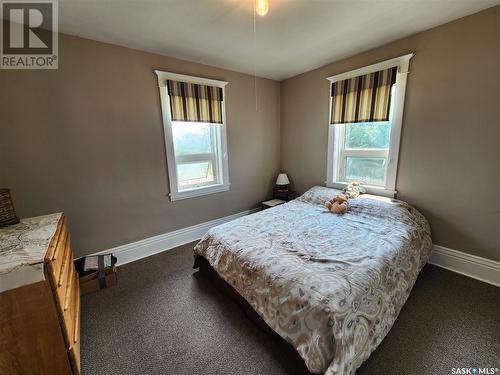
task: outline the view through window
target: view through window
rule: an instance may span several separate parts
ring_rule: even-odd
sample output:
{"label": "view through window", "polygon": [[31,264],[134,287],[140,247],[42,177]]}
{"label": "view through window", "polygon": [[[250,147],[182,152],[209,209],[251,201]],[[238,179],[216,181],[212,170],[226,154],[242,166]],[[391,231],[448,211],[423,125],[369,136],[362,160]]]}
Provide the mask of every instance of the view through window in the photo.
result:
{"label": "view through window", "polygon": [[385,173],[388,154],[391,129],[391,125],[388,121],[386,122],[360,123],[346,124],[344,131],[344,147],[342,151],[341,175],[345,181],[361,181],[367,184],[376,185],[385,185]]}
{"label": "view through window", "polygon": [[172,121],[172,131],[176,164],[177,172],[178,187],[179,191],[194,188],[213,185],[219,183],[220,157],[220,141],[220,125],[197,122],[186,122]]}

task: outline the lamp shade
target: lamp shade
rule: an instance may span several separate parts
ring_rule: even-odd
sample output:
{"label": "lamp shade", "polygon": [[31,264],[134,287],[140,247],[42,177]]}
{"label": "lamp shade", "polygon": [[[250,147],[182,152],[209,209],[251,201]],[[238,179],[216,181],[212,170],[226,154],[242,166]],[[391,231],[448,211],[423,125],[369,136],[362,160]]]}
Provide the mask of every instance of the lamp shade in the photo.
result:
{"label": "lamp shade", "polygon": [[290,184],[290,182],[288,178],[287,174],[283,173],[280,173],[277,178],[276,183],[278,185],[286,185]]}

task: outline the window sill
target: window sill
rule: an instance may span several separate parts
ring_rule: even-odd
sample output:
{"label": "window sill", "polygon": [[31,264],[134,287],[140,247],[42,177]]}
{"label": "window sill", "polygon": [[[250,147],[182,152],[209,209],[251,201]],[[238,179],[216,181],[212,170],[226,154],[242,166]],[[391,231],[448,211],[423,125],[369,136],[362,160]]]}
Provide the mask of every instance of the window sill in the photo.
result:
{"label": "window sill", "polygon": [[207,195],[227,191],[229,190],[230,186],[229,184],[220,184],[218,185],[214,185],[206,187],[200,187],[182,191],[178,192],[173,192],[169,194],[171,201],[175,201],[185,199]]}
{"label": "window sill", "polygon": [[[366,190],[368,194],[370,194],[382,196],[387,197],[394,198],[397,193],[397,191],[395,190],[387,189],[383,187],[367,185],[362,185]],[[328,187],[342,190],[347,187],[348,183],[346,182],[326,182],[326,186]]]}

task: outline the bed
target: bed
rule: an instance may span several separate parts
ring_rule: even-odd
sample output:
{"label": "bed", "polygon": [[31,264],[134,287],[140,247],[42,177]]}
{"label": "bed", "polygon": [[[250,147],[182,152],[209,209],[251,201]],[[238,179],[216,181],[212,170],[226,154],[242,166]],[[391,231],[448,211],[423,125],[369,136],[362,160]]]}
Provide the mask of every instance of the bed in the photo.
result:
{"label": "bed", "polygon": [[354,374],[357,369],[380,343],[393,325],[413,286],[420,271],[430,257],[432,246],[428,222],[415,208],[402,201],[365,194],[350,201],[350,210],[344,215],[334,215],[324,208],[324,202],[341,191],[315,186],[298,198],[285,204],[244,217],[211,229],[195,247],[195,267],[203,260],[208,265],[247,302],[270,328],[289,343],[301,356],[310,372],[340,375]]}

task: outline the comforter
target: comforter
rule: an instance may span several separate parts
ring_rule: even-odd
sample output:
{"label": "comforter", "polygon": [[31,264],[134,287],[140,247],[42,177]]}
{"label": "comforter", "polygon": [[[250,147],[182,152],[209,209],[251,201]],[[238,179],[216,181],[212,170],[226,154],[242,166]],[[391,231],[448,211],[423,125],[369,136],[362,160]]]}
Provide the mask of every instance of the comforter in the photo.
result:
{"label": "comforter", "polygon": [[381,342],[392,326],[407,298],[421,269],[430,257],[432,244],[428,222],[415,208],[402,201],[370,195],[363,195],[349,201],[349,211],[344,215],[333,214],[324,208],[324,202],[341,191],[317,186],[311,189],[297,199],[277,207],[246,216],[211,229],[195,247],[195,254],[205,257],[219,275],[246,299],[267,324],[297,350],[311,372],[341,375],[352,374]]}

